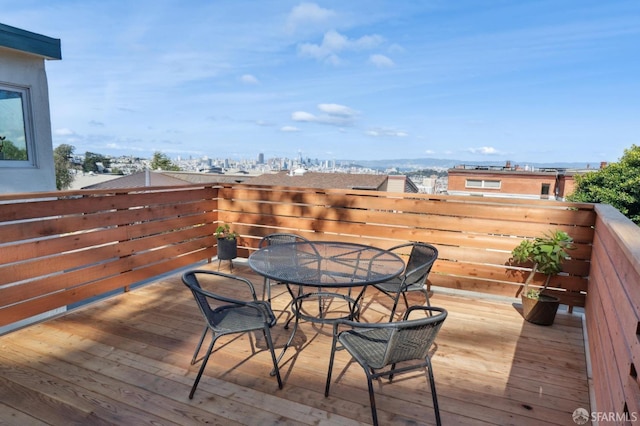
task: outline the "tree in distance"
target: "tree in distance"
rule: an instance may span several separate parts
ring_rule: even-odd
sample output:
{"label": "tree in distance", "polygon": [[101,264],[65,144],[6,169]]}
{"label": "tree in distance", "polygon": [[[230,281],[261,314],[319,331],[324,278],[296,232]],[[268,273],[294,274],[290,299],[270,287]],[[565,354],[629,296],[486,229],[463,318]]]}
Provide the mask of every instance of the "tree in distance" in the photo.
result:
{"label": "tree in distance", "polygon": [[580,176],[576,176],[576,189],[571,195],[567,197],[569,201],[580,202],[603,203],[612,205],[636,224],[640,226],[640,146],[632,145],[630,149],[625,149],[624,154],[617,163],[611,163],[603,168]]}

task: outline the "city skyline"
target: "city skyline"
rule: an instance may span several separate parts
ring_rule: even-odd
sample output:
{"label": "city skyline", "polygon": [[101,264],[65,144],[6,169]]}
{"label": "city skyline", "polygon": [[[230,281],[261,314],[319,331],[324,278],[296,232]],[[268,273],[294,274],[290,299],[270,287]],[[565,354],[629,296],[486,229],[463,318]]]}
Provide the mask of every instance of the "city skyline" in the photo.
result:
{"label": "city skyline", "polygon": [[588,1],[420,2],[363,1],[341,2],[153,1],[123,2],[90,0],[79,4],[70,0],[9,2],[0,0],[3,12],[2,23],[62,40],[62,61],[47,61],[54,148],[63,143],[75,146],[77,154],[87,151],[113,155],[149,156],[157,150],[171,157],[206,156],[241,159],[263,152],[266,157],[303,157],[342,160],[374,160],[404,158],[441,158],[472,162],[491,161],[540,162],[568,161],[590,163],[617,161],[632,144],[640,144],[638,114],[640,60],[636,55],[640,37],[640,4],[633,1]]}

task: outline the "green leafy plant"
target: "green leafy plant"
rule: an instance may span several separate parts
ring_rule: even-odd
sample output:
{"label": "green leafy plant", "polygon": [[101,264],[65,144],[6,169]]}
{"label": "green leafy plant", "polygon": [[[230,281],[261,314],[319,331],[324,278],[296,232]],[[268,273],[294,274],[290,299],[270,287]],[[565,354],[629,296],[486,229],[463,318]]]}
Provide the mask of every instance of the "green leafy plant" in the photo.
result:
{"label": "green leafy plant", "polygon": [[229,224],[222,224],[217,227],[216,230],[214,234],[218,239],[222,239],[233,240],[237,238],[238,234],[234,231],[231,230]]}
{"label": "green leafy plant", "polygon": [[[569,258],[568,250],[574,249],[573,240],[565,231],[556,230],[555,232],[549,232],[543,237],[538,237],[532,240],[528,239],[523,240],[519,245],[512,250],[512,260],[519,264],[532,263],[531,271],[524,284],[524,293],[526,297],[533,298],[539,298],[541,292],[546,289],[552,276],[557,274],[562,271],[562,263]],[[534,289],[530,289],[529,285],[537,271],[547,275],[544,285],[542,290]]]}

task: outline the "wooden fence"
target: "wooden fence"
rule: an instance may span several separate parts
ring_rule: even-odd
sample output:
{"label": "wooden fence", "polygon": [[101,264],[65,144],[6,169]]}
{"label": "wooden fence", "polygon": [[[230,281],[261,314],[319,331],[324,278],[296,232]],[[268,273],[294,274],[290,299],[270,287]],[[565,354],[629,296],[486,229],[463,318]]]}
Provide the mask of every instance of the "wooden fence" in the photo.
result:
{"label": "wooden fence", "polygon": [[[551,281],[555,291],[568,306],[585,306],[590,356],[592,360],[595,409],[617,413],[640,413],[640,229],[609,206],[509,199],[256,186],[241,184],[224,186],[205,185],[0,195],[0,327],[52,310],[79,303],[183,267],[214,258],[217,251],[213,233],[218,223],[229,223],[239,234],[240,256],[247,257],[256,248],[261,237],[273,232],[296,232],[311,239],[359,242],[386,248],[407,241],[422,241],[437,245],[440,254],[430,277],[432,285],[515,297],[528,271],[510,264],[510,251],[524,238],[532,238],[557,229],[569,232],[577,244],[561,275]],[[534,282],[540,286],[545,278],[540,274]]]}
{"label": "wooden fence", "polygon": [[640,381],[638,376],[640,371],[640,228],[623,216],[614,207],[601,205],[597,207],[597,218],[587,302],[585,313],[593,373],[593,384],[597,410],[609,416],[618,416],[616,420],[607,424],[628,424],[623,419],[632,419],[632,414],[640,421]]}
{"label": "wooden fence", "polygon": [[[570,306],[584,306],[594,230],[595,213],[591,204],[575,204],[546,201],[456,196],[442,196],[361,191],[324,190],[283,187],[252,187],[248,185],[234,185],[221,188],[218,208],[219,220],[227,222],[243,235],[244,257],[257,246],[260,237],[272,232],[296,232],[311,239],[359,242],[386,248],[407,241],[419,241],[433,243],[439,250],[439,257],[430,276],[432,285],[515,297],[529,271],[509,264],[510,252],[523,238],[535,237],[556,229],[567,231],[575,240],[576,249],[571,252],[572,259],[564,264],[565,273],[552,279],[552,292],[560,297],[562,302]],[[538,273],[533,284],[542,286],[545,276]]]}
{"label": "wooden fence", "polygon": [[215,228],[217,189],[209,187],[186,187],[180,188],[130,189],[22,194],[0,197],[0,327],[29,317],[90,299],[108,292],[126,288],[130,285],[216,255],[213,234]]}
{"label": "wooden fence", "polygon": [[[540,201],[440,196],[363,191],[326,190],[238,184],[220,187],[203,185],[46,193],[0,196],[0,327],[57,308],[85,301],[91,298],[215,256],[216,242],[212,234],[218,223],[227,222],[240,234],[240,256],[247,257],[265,234],[282,231],[299,233],[313,239],[360,242],[387,248],[405,241],[423,241],[437,245],[440,254],[431,276],[432,285],[515,296],[527,271],[509,265],[510,251],[524,237],[534,237],[555,229],[565,230],[576,239],[577,247],[565,268],[566,274],[555,279],[552,285],[565,304],[583,307],[587,286],[595,213],[592,205]],[[545,276],[539,275],[534,283],[541,284]]]}

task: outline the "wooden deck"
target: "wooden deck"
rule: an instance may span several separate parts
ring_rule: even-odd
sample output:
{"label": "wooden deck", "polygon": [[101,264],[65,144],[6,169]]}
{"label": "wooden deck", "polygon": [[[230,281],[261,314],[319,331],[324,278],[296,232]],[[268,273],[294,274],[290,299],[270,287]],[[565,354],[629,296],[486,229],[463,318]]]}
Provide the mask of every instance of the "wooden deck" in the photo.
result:
{"label": "wooden deck", "polygon": [[[189,365],[204,324],[190,293],[182,284],[178,273],[160,281],[59,317],[0,337],[0,424],[22,425],[41,424],[67,425],[71,424],[168,425],[296,424],[331,425],[370,424],[371,420],[365,376],[358,364],[349,362],[346,352],[338,352],[330,397],[323,397],[330,346],[330,328],[303,322],[282,364],[284,388],[279,391],[275,378],[269,376],[270,358],[261,336],[257,338],[257,352],[252,357],[248,335],[220,341],[192,401],[187,397],[199,366]],[[577,407],[590,408],[581,315],[559,314],[553,327],[536,326],[523,321],[517,307],[508,302],[445,294],[435,289],[431,304],[447,308],[449,316],[440,332],[433,361],[443,424],[506,425],[574,424],[571,415]],[[411,373],[395,377],[393,384],[383,380],[375,386],[380,424],[434,424],[432,404],[425,373]],[[370,288],[366,295],[363,320],[373,322],[387,316],[391,301]],[[283,326],[289,312],[283,311],[289,298],[280,287],[274,287],[274,308],[281,317],[273,333],[280,347],[289,335]],[[260,294],[262,280],[241,263],[235,265],[234,272],[252,279]],[[415,303],[423,303],[416,294]]]}

